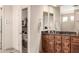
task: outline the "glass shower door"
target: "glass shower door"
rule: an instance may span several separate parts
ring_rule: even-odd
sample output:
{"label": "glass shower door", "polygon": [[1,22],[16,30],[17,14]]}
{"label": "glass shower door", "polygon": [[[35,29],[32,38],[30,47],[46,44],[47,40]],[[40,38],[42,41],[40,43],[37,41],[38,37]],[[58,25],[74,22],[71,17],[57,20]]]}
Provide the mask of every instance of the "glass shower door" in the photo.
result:
{"label": "glass shower door", "polygon": [[1,50],[1,18],[0,20],[0,52]]}
{"label": "glass shower door", "polygon": [[1,14],[2,16],[1,8],[0,9],[0,54],[2,50],[2,17]]}

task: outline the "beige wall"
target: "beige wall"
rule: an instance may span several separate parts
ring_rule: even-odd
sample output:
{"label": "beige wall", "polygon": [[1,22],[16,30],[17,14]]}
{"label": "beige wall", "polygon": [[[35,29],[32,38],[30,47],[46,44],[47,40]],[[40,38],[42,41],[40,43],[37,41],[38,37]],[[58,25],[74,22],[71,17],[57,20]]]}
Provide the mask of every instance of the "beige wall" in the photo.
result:
{"label": "beige wall", "polygon": [[43,10],[42,11],[43,7],[39,5],[35,6],[37,5],[33,6],[31,6],[31,13],[30,26],[30,43],[29,41],[30,45],[30,48],[29,46],[30,50],[29,52],[35,53],[39,52],[39,49],[41,36],[40,30],[39,32],[38,29],[39,24],[38,24],[41,19],[42,19],[42,16],[43,12],[42,14]]}
{"label": "beige wall", "polygon": [[[47,8],[47,7],[46,5],[44,9],[44,6],[40,5],[42,6],[38,5],[36,6],[31,6],[31,13],[30,26],[30,40],[29,44],[30,42],[30,47],[28,48],[30,48],[29,52],[31,52],[35,53],[39,52],[40,44],[41,38],[41,34],[38,30],[39,23],[42,18],[43,21],[43,11],[48,11],[46,10]],[[58,8],[53,8],[52,10],[51,8],[53,15],[54,13],[54,20],[59,21],[60,21],[60,9]],[[60,29],[59,27],[58,31]],[[55,23],[54,24],[55,26]],[[59,24],[58,23],[58,25],[59,25]]]}

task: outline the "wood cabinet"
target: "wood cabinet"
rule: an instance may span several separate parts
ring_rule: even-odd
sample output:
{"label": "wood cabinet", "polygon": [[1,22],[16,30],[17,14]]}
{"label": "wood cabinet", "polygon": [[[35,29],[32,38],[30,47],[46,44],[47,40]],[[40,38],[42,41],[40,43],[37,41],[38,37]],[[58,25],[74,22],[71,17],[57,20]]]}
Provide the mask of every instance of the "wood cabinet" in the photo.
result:
{"label": "wood cabinet", "polygon": [[61,52],[61,44],[62,46],[61,41],[61,36],[59,35],[55,35],[55,40],[54,38],[55,42],[55,52],[57,53]]}
{"label": "wood cabinet", "polygon": [[54,34],[56,35],[52,34],[49,34],[45,33],[47,34],[42,34],[42,49],[44,53],[79,53],[79,36],[75,36],[63,35],[58,35]]}
{"label": "wood cabinet", "polygon": [[71,52],[74,53],[79,53],[79,37],[77,36],[72,36],[71,39]]}
{"label": "wood cabinet", "polygon": [[68,36],[64,35],[63,37],[62,35],[62,52],[65,53],[69,53],[70,51],[70,36]]}
{"label": "wood cabinet", "polygon": [[54,52],[54,36],[53,36],[49,34],[47,35],[43,35],[42,40],[42,46],[43,52],[47,52],[51,53]]}

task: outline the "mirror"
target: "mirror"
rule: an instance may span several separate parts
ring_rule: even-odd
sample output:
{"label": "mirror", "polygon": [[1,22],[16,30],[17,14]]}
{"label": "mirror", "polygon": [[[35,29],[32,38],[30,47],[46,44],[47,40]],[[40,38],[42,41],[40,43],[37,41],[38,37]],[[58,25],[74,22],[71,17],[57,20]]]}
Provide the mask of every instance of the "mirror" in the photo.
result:
{"label": "mirror", "polygon": [[46,30],[48,29],[48,12],[43,12],[43,29]]}
{"label": "mirror", "polygon": [[75,27],[74,14],[74,8],[71,4],[70,6],[68,5],[62,5],[64,6],[60,6],[60,11],[61,23],[61,31],[74,32],[75,31]]}
{"label": "mirror", "polygon": [[75,30],[78,35],[79,35],[79,6],[77,5],[75,5],[74,8],[75,8],[74,13],[75,11]]}
{"label": "mirror", "polygon": [[53,18],[53,13],[49,13],[49,29],[52,30],[53,30],[54,25],[52,24],[54,24],[53,21],[54,23]]}
{"label": "mirror", "polygon": [[[53,27],[53,14],[52,13],[49,13],[49,18],[48,18],[48,12],[45,12],[43,13],[43,27],[44,29],[48,29],[49,28],[51,31]],[[48,19],[50,20],[48,21]],[[49,23],[48,23],[49,22]]]}
{"label": "mirror", "polygon": [[[74,5],[57,5],[57,6],[50,6],[50,5],[48,5],[44,7],[45,10],[43,11],[43,29],[45,31],[75,32],[76,33],[76,32],[79,32],[79,6],[74,6]],[[46,11],[45,11],[46,10]]]}
{"label": "mirror", "polygon": [[48,30],[53,30],[54,24],[53,14],[53,10],[52,6],[50,6],[48,5],[43,8],[46,10],[43,10],[43,30],[47,31]]}

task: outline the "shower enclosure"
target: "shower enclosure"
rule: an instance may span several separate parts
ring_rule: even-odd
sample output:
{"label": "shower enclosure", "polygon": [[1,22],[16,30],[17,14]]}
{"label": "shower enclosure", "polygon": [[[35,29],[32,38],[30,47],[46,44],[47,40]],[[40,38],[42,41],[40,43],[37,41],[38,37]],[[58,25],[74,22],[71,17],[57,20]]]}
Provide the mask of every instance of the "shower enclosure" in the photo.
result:
{"label": "shower enclosure", "polygon": [[2,8],[0,6],[0,53],[2,50]]}

